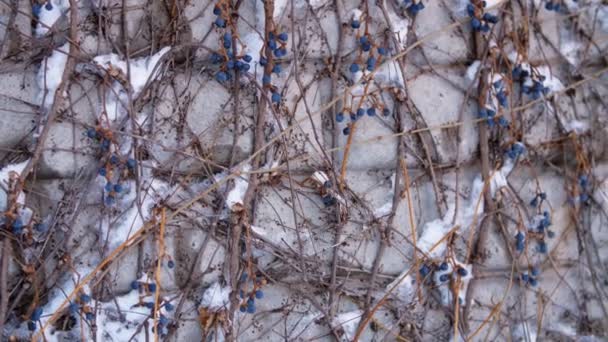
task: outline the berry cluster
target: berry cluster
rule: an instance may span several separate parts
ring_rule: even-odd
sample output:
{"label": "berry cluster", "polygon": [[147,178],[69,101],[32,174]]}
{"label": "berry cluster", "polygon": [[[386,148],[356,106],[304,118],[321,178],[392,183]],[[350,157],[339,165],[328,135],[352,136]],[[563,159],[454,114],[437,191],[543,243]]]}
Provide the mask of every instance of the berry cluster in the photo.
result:
{"label": "berry cluster", "polygon": [[35,331],[37,323],[41,318],[43,311],[44,310],[40,307],[36,307],[33,311],[29,318],[29,320],[27,324],[28,328],[28,330],[33,331]]}
{"label": "berry cluster", "polygon": [[156,290],[156,284],[153,282],[149,283],[135,280],[131,284],[131,289],[134,290],[139,290],[139,292],[143,292],[147,294],[151,294],[155,292]]}
{"label": "berry cluster", "polygon": [[577,200],[581,203],[586,203],[590,200],[589,193],[589,179],[587,175],[584,174],[579,176],[578,180],[579,190],[579,194]]}
{"label": "berry cluster", "polygon": [[[345,118],[345,112],[349,115],[351,122],[355,122],[360,118],[366,115],[371,117],[376,116],[376,107],[371,107],[366,109],[362,108],[358,108],[354,113],[350,108],[346,108],[342,111],[337,113],[335,117],[336,122],[340,123],[344,122]],[[380,106],[384,117],[390,116],[390,109]],[[346,126],[343,130],[343,135],[350,135],[350,126]]]}
{"label": "berry cluster", "polygon": [[424,5],[421,0],[404,0],[403,3],[406,8],[407,11],[410,15],[415,16],[426,7]]}
{"label": "berry cluster", "polygon": [[537,286],[538,284],[537,276],[540,274],[540,269],[537,267],[533,267],[529,275],[527,272],[522,273],[521,275],[521,279],[523,282],[528,284],[533,287]]}
{"label": "berry cluster", "polygon": [[[252,57],[246,54],[241,56],[235,56],[230,47],[226,49],[225,46],[228,44],[223,44],[225,56],[214,52],[211,57],[213,64],[221,64],[220,69],[215,75],[215,79],[220,83],[228,81],[232,78],[232,74],[238,71],[243,72],[247,72],[251,67],[249,63],[252,61]],[[224,33],[224,43],[232,40],[225,40],[232,36],[228,33]]]}
{"label": "berry cluster", "polygon": [[214,6],[213,13],[216,17],[215,22],[214,20],[214,25],[219,28],[226,28],[227,24],[230,20],[229,9],[229,4],[224,1],[220,1],[219,3]]}
{"label": "berry cluster", "polygon": [[534,198],[530,201],[530,206],[535,207],[537,207],[540,203],[542,206],[542,203],[545,199],[546,201],[546,193],[544,192],[539,192],[541,193],[537,193]]}
{"label": "berry cluster", "polygon": [[502,116],[496,117],[496,113],[493,109],[487,108],[483,108],[479,111],[478,115],[480,119],[482,119],[486,120],[489,127],[495,127],[496,123],[502,127],[508,127],[509,123],[507,119]]}
{"label": "berry cluster", "polygon": [[497,101],[500,106],[504,108],[508,108],[508,94],[503,81],[502,80],[498,80],[493,83],[492,90],[493,88],[492,94]]}
{"label": "berry cluster", "polygon": [[[554,232],[548,229],[552,223],[550,217],[549,211],[544,211],[542,215],[536,215],[533,219],[528,228],[529,233],[530,232],[529,236],[538,238],[537,251],[542,254],[546,254],[548,251],[547,243],[545,241],[545,235],[550,238],[554,237]],[[524,234],[520,231],[515,235],[516,245],[515,244],[517,252],[523,252],[525,248],[525,242],[526,238]]]}
{"label": "berry cluster", "polygon": [[102,127],[98,125],[94,128],[90,128],[85,131],[86,136],[98,144],[101,151],[106,157],[105,163],[98,171],[99,176],[104,177],[106,180],[104,187],[105,196],[104,201],[105,205],[110,206],[115,205],[117,196],[126,190],[123,183],[129,176],[133,174],[137,165],[135,159],[128,157],[122,157],[114,153],[110,153],[115,143],[111,130]]}
{"label": "berry cluster", "polygon": [[496,24],[498,21],[498,17],[490,13],[486,12],[484,14],[484,9],[486,6],[486,1],[481,1],[481,7],[476,5],[472,3],[467,4],[466,9],[468,14],[471,18],[471,26],[474,31],[478,31],[486,33],[490,31],[490,24]]}
{"label": "berry cluster", "polygon": [[76,301],[70,303],[68,308],[69,312],[72,316],[78,316],[82,313],[84,315],[85,319],[89,321],[93,321],[95,317],[93,308],[90,304],[91,300],[91,297],[85,293],[81,293],[79,297],[78,297]]}
{"label": "berry cluster", "polygon": [[54,7],[51,1],[52,0],[49,0],[45,2],[47,3],[41,4],[35,1],[32,7],[32,13],[35,17],[39,17],[42,10],[52,11]]}
{"label": "berry cluster", "polygon": [[248,291],[246,288],[248,283],[249,278],[247,272],[243,272],[241,276],[239,284],[240,288],[239,294],[242,301],[240,308],[240,312],[252,314],[256,312],[255,299],[261,299],[265,296],[261,289],[266,283],[266,279],[261,277],[257,277],[256,279],[251,279],[252,289]]}
{"label": "berry cluster", "polygon": [[461,277],[466,277],[469,275],[469,271],[465,268],[458,264],[454,269],[451,264],[445,261],[444,261],[437,265],[430,265],[424,264],[420,267],[419,271],[420,277],[426,278],[434,271],[436,281],[440,284],[448,282],[455,274]]}
{"label": "berry cluster", "polygon": [[106,183],[104,187],[105,196],[104,203],[108,206],[114,205],[118,196],[126,191],[126,187],[122,184],[130,174],[134,171],[136,164],[135,160],[131,158],[122,158],[115,154],[112,154],[107,160],[104,166],[99,169],[98,174],[106,179]]}
{"label": "berry cluster", "polygon": [[540,74],[536,72],[531,72],[526,64],[520,64],[516,65],[512,71],[513,80],[521,82],[521,88],[523,93],[529,96],[534,100],[538,99],[544,95],[548,95],[550,89],[543,84],[546,78],[545,76]]}
{"label": "berry cluster", "polygon": [[[266,42],[266,48],[271,50],[273,54],[276,58],[284,57],[287,53],[286,44],[288,40],[288,34],[285,32],[269,32]],[[271,102],[275,104],[280,104],[282,98],[280,93],[278,92],[278,88],[272,85],[272,74],[280,74],[282,70],[280,65],[273,61],[273,63],[270,74],[265,72],[262,78],[262,83],[265,88],[269,88],[271,92]],[[269,63],[268,59],[264,57],[260,57],[260,66],[266,67]]]}

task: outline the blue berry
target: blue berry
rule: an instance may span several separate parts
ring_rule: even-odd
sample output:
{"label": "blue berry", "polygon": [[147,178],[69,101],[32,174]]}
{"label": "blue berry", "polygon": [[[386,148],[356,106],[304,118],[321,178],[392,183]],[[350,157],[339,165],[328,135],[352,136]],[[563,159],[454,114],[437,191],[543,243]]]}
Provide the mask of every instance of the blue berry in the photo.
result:
{"label": "blue berry", "polygon": [[14,234],[20,234],[22,231],[24,227],[24,225],[21,219],[19,218],[18,218],[14,220],[12,224],[12,230]]}
{"label": "blue berry", "polygon": [[155,283],[152,283],[148,284],[148,290],[151,292],[155,292],[156,290],[156,285]]}
{"label": "blue berry", "polygon": [[336,200],[333,196],[329,195],[326,195],[322,197],[322,200],[325,206],[328,207],[332,206],[336,204]]}
{"label": "blue berry", "polygon": [[368,109],[367,112],[368,116],[375,116],[376,114],[375,108],[373,107],[372,107]]}
{"label": "blue berry", "polygon": [[235,61],[231,60],[229,60],[226,64],[226,68],[230,70],[234,69],[235,67]]}
{"label": "blue berry", "polygon": [[215,6],[213,9],[213,14],[216,15],[216,16],[221,14],[221,9],[219,7]]}
{"label": "blue berry", "polygon": [[354,63],[352,63],[349,70],[350,70],[351,73],[355,73],[359,71],[360,69],[358,64]]}
{"label": "blue berry", "polygon": [[247,312],[250,313],[255,313],[255,303],[254,299],[250,298],[247,301]]}
{"label": "blue berry", "polygon": [[464,268],[460,267],[457,269],[457,273],[462,277],[464,277],[468,275],[468,271]]}
{"label": "blue berry", "polygon": [[273,103],[278,103],[276,104],[280,103],[281,99],[281,95],[279,93],[273,92],[271,96],[271,99]]}
{"label": "blue berry", "polygon": [[95,315],[94,317],[93,313],[89,312],[88,311],[85,315],[85,319],[89,321],[95,320],[94,319]]}
{"label": "blue berry", "polygon": [[252,60],[252,56],[251,56],[247,54],[248,55],[243,56],[243,60],[248,63],[250,63]]}
{"label": "blue berry", "polygon": [[284,48],[278,48],[273,51],[274,55],[278,58],[284,57],[287,53],[287,50]]}
{"label": "blue berry", "polygon": [[370,51],[372,46],[371,43],[367,42],[363,44],[362,43],[361,47],[364,52],[368,52]]}
{"label": "blue berry", "polygon": [[493,15],[490,13],[484,13],[483,18],[484,20],[493,24],[496,24],[498,21],[498,17]]}
{"label": "blue berry", "polygon": [[45,8],[48,12],[49,11],[53,10],[53,6],[51,0],[50,0],[46,2]]}
{"label": "blue berry", "polygon": [[515,237],[516,241],[521,242],[519,241],[523,242],[525,240],[525,236],[522,232],[518,232]]}
{"label": "blue berry", "polygon": [[485,108],[481,108],[478,113],[479,118],[484,119],[488,117],[488,112]]}
{"label": "blue berry", "polygon": [[129,158],[126,163],[128,168],[130,169],[134,169],[136,166],[136,161],[134,159],[130,158]]}
{"label": "blue berry", "polygon": [[498,92],[496,96],[500,106],[504,107],[508,107],[508,101],[507,96],[505,92],[501,91],[502,92]]}
{"label": "blue berry", "polygon": [[250,65],[246,63],[243,63],[241,67],[240,68],[241,71],[245,72],[249,71],[250,67]]}
{"label": "blue berry", "polygon": [[588,179],[587,175],[583,175],[579,176],[579,185],[584,188],[585,187],[588,185]]}
{"label": "blue berry", "polygon": [[28,321],[27,326],[29,331],[35,331],[36,329],[36,322],[32,321]]}
{"label": "blue berry", "polygon": [[112,191],[113,187],[112,183],[111,182],[107,182],[104,188],[105,188],[105,191],[108,192]]}
{"label": "blue berry", "polygon": [[248,277],[248,276],[247,272],[243,272],[240,278],[240,282],[242,283],[246,281],[247,281]]}
{"label": "blue berry", "polygon": [[386,56],[387,54],[387,50],[383,47],[379,47],[377,50],[379,55]]}
{"label": "blue berry", "polygon": [[277,64],[277,65],[274,66],[272,70],[272,72],[278,74],[282,71],[281,66]]}
{"label": "blue berry", "polygon": [[93,128],[88,128],[86,132],[87,137],[92,138],[90,139],[95,139],[97,136],[97,131]]}
{"label": "blue berry", "polygon": [[165,309],[165,310],[169,311],[173,311],[174,307],[171,303],[167,303],[164,305]]}
{"label": "blue berry", "polygon": [[519,252],[523,252],[523,251],[525,247],[525,243],[522,239],[522,241],[517,241],[516,244],[516,250]]}
{"label": "blue berry", "polygon": [[388,108],[384,108],[383,111],[383,116],[385,116],[385,117],[390,115],[390,110]]}
{"label": "blue berry", "polygon": [[545,9],[551,11],[552,11],[554,7],[552,1],[551,3],[550,1],[545,4]]}
{"label": "blue berry", "polygon": [[114,187],[114,191],[118,193],[122,192],[123,188],[121,184],[115,184]]}
{"label": "blue berry", "polygon": [[538,266],[534,266],[531,270],[531,275],[536,277],[537,276],[540,274],[540,268]]}
{"label": "blue berry", "polygon": [[365,115],[365,110],[363,108],[359,108],[358,110],[357,108],[357,117],[361,117]]}
{"label": "blue berry", "polygon": [[169,260],[167,264],[167,266],[171,269],[175,267],[175,262],[173,260]]}
{"label": "blue berry", "polygon": [[160,315],[159,318],[159,324],[162,326],[166,326],[169,322],[168,318],[166,316],[162,315]]}
{"label": "blue berry", "polygon": [[537,286],[538,283],[536,279],[532,277],[529,277],[529,281],[528,281],[530,285],[534,287]]}
{"label": "blue berry", "polygon": [[548,247],[547,249],[547,244],[543,241],[539,241],[538,246],[538,252],[543,254],[547,253]]}
{"label": "blue berry", "polygon": [[119,164],[120,160],[120,158],[116,155],[113,154],[110,158],[109,160],[111,164],[115,165]]}
{"label": "blue berry", "polygon": [[450,277],[449,274],[443,274],[439,277],[439,281],[441,282],[445,282],[448,281]]}
{"label": "blue berry", "polygon": [[43,310],[41,307],[36,307],[32,313],[29,320],[36,321],[40,320],[41,316],[42,316]]}
{"label": "blue berry", "polygon": [[376,63],[376,59],[373,57],[369,57],[367,61],[367,70],[369,71],[373,71],[375,67]]}
{"label": "blue berry", "polygon": [[101,146],[102,150],[108,150],[110,146],[110,142],[111,143],[109,139],[103,139],[101,143]]}
{"label": "blue berry", "polygon": [[255,293],[255,297],[258,299],[262,299],[264,296],[264,294],[262,290],[256,290]]}
{"label": "blue berry", "polygon": [[468,15],[472,17],[474,16],[475,6],[474,8],[473,4],[469,3],[466,6],[466,10]]}
{"label": "blue berry", "polygon": [[522,281],[527,282],[529,281],[529,275],[527,273],[523,273],[521,276]]}
{"label": "blue berry", "polygon": [[226,23],[225,20],[219,17],[216,19],[214,23],[217,27],[222,28],[226,27]]}
{"label": "blue berry", "polygon": [[269,75],[263,75],[262,80],[263,85],[269,85],[271,82],[271,76]]}
{"label": "blue berry", "polygon": [[76,303],[70,303],[69,306],[69,310],[70,314],[75,315],[77,314],[80,308],[78,304]]}
{"label": "blue berry", "polygon": [[268,46],[271,50],[275,50],[277,48],[277,44],[275,40],[274,39],[270,39],[268,42]]}
{"label": "blue berry", "polygon": [[359,38],[359,42],[362,46],[364,44],[369,43],[369,39],[368,37],[364,35]]}
{"label": "blue berry", "polygon": [[419,3],[413,4],[407,9],[410,14],[415,16],[416,15],[422,10],[425,8],[424,4],[421,2],[417,2]]}
{"label": "blue berry", "polygon": [[279,34],[278,37],[279,40],[285,42],[288,40],[288,34],[285,32],[283,32]]}
{"label": "blue berry", "polygon": [[551,238],[555,237],[555,232],[554,232],[551,230],[547,230],[547,235],[550,239]]}
{"label": "blue berry", "polygon": [[215,77],[218,82],[224,82],[228,80],[228,76],[225,72],[221,71],[217,72],[219,73],[216,73]]}
{"label": "blue berry", "polygon": [[82,294],[80,297],[80,301],[84,303],[86,303],[90,302],[91,298],[90,296],[86,294]]}
{"label": "blue berry", "polygon": [[538,205],[538,197],[534,197],[530,202],[530,206],[535,207]]}
{"label": "blue berry", "polygon": [[430,272],[430,268],[425,264],[424,264],[420,267],[419,271],[420,275],[424,277],[426,277]]}
{"label": "blue berry", "polygon": [[268,62],[268,61],[265,57],[261,57],[259,61],[260,65],[262,66],[266,66]]}
{"label": "blue berry", "polygon": [[106,198],[105,202],[106,206],[110,207],[116,204],[116,200],[112,194],[108,194],[108,196],[106,196]]}
{"label": "blue berry", "polygon": [[107,171],[105,167],[101,167],[98,171],[98,174],[101,176],[105,177],[107,175]]}
{"label": "blue berry", "polygon": [[336,114],[336,119],[335,117],[336,122],[343,122],[344,118],[344,114],[341,112],[340,112]]}
{"label": "blue berry", "polygon": [[32,12],[35,17],[39,17],[42,7],[40,4],[36,3],[32,6]]}
{"label": "blue berry", "polygon": [[493,83],[493,86],[495,90],[500,90],[498,89],[502,88],[503,84],[502,80],[498,80]]}
{"label": "blue berry", "polygon": [[243,305],[241,307],[240,305],[239,311],[243,313],[247,312],[247,307]]}
{"label": "blue berry", "polygon": [[351,22],[351,26],[353,29],[357,29],[360,28],[360,24],[359,20],[352,20]]}
{"label": "blue berry", "polygon": [[350,127],[348,126],[343,129],[343,134],[345,135],[349,135],[350,133]]}
{"label": "blue berry", "polygon": [[471,21],[471,25],[474,30],[479,30],[481,26],[481,24],[480,20],[474,17],[473,17]]}
{"label": "blue berry", "polygon": [[507,128],[509,124],[508,120],[506,119],[502,116],[498,118],[498,122],[501,127]]}
{"label": "blue berry", "polygon": [[350,113],[349,115],[351,120],[354,121],[358,120],[357,119],[357,115],[354,113]]}
{"label": "blue berry", "polygon": [[480,31],[486,33],[490,31],[490,28],[488,24],[484,24],[480,29]]}
{"label": "blue berry", "polygon": [[139,287],[139,282],[137,281],[132,281],[130,286],[132,290],[137,290]]}
{"label": "blue berry", "polygon": [[153,309],[155,305],[155,303],[153,302],[146,302],[144,305],[145,307],[149,309]]}
{"label": "blue berry", "polygon": [[447,271],[449,267],[448,263],[446,262],[442,262],[439,266],[439,270],[442,271]]}

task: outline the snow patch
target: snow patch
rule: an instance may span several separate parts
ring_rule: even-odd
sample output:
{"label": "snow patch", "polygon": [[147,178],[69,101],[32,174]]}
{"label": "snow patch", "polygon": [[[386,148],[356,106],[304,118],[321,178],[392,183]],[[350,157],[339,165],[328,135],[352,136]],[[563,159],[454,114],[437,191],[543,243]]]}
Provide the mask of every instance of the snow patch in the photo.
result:
{"label": "snow patch", "polygon": [[[8,190],[8,186],[11,173],[21,174],[29,162],[29,159],[19,163],[6,165],[4,168],[0,169],[0,213],[6,210],[8,202],[8,198],[6,190]],[[18,196],[18,202],[23,203],[26,201],[23,193]]]}
{"label": "snow patch", "polygon": [[470,83],[471,83],[476,80],[476,75],[478,74],[481,64],[480,60],[475,60],[467,69],[465,73],[465,79]]}
{"label": "snow patch", "polygon": [[[49,27],[52,28],[53,26],[62,15],[69,10],[70,6],[69,0],[49,0],[43,5],[42,5],[38,19],[38,23],[35,32],[37,36],[42,36],[49,32]],[[50,2],[50,5],[47,4]]]}
{"label": "snow patch", "polygon": [[[249,176],[248,174],[244,176],[239,176],[235,178],[234,185],[233,189],[229,192],[226,198],[226,204],[230,210],[235,211],[241,210],[243,205],[244,197],[248,187],[249,181]],[[250,171],[251,167],[248,163],[241,168],[240,173],[247,173]]]}
{"label": "snow patch", "polygon": [[209,309],[213,311],[216,311],[228,306],[229,302],[229,296],[231,292],[231,287],[227,286],[221,286],[218,282],[214,282],[210,287],[205,290],[201,303],[202,307]]}
{"label": "snow patch", "polygon": [[572,120],[564,123],[564,127],[568,133],[573,132],[577,134],[583,134],[589,131],[590,130],[590,126],[588,122],[577,120]]}
{"label": "snow patch", "polygon": [[51,55],[43,60],[42,62],[36,78],[39,90],[38,97],[38,103],[47,110],[49,110],[53,103],[56,90],[60,86],[67,61],[69,50],[69,43],[67,43],[53,51]]}
{"label": "snow patch", "polygon": [[363,310],[356,310],[348,312],[342,313],[336,316],[332,321],[332,327],[336,328],[340,327],[344,333],[341,338],[341,341],[347,342],[353,340],[356,334],[357,328],[363,314]]}

